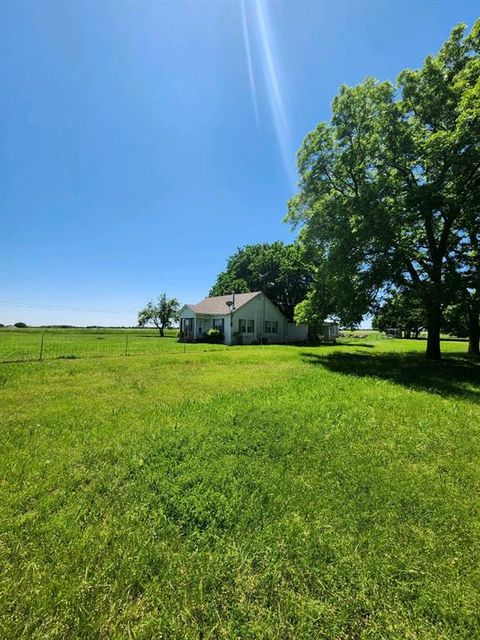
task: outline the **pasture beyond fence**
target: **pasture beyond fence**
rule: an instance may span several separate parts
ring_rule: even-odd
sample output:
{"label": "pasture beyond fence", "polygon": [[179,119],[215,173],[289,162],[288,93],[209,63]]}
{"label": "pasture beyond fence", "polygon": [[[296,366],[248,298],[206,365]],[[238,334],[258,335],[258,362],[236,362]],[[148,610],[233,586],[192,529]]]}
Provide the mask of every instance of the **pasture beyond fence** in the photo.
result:
{"label": "pasture beyond fence", "polygon": [[187,343],[179,343],[173,332],[163,338],[159,337],[158,333],[151,330],[124,330],[120,329],[104,330],[74,329],[20,329],[16,330],[8,328],[0,330],[0,362],[22,362],[61,359],[69,359],[103,357],[122,357],[140,355],[152,355],[188,353],[223,349],[228,348],[221,344]]}
{"label": "pasture beyond fence", "polygon": [[[177,329],[166,330],[165,337],[159,337],[158,331],[150,329],[98,328],[20,328],[7,327],[0,329],[0,363],[39,361],[47,360],[150,355],[161,355],[202,352],[228,349],[227,345],[207,343],[180,343],[177,339]],[[386,336],[380,332],[368,330],[359,330],[355,331],[341,331],[339,338],[353,342],[385,340]]]}

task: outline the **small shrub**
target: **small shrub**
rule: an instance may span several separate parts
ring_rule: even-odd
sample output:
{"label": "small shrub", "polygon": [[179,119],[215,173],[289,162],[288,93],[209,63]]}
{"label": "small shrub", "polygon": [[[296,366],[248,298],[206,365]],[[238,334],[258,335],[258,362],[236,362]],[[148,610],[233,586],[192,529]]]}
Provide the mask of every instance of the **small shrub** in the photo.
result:
{"label": "small shrub", "polygon": [[27,324],[23,322],[18,322],[14,324],[14,327],[19,328],[27,328]]}
{"label": "small shrub", "polygon": [[208,330],[205,336],[206,340],[209,342],[215,343],[219,343],[223,342],[224,339],[224,335],[222,331],[216,328],[213,328]]}

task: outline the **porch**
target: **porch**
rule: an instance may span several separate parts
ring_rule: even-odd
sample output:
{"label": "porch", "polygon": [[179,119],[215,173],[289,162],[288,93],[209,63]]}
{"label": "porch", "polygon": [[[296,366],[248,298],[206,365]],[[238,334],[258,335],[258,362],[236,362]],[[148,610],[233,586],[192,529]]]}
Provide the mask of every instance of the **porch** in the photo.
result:
{"label": "porch", "polygon": [[180,330],[184,341],[201,341],[205,338],[208,331],[213,328],[219,329],[224,335],[225,331],[225,323],[224,318],[217,318],[207,315],[196,315],[196,316],[180,318]]}

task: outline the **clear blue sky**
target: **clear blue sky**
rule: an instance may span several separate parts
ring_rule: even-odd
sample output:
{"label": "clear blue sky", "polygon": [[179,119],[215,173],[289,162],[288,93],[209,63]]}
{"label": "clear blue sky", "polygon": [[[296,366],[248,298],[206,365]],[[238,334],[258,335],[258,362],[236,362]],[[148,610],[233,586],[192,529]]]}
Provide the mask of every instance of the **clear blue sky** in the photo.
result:
{"label": "clear blue sky", "polygon": [[342,83],[356,84],[368,75],[393,80],[402,68],[419,66],[426,55],[437,50],[457,21],[471,25],[479,12],[479,2],[374,2],[360,1],[304,2],[300,0],[255,3],[234,1],[152,2],[27,2],[3,0],[0,6],[0,322],[134,325],[138,308],[162,291],[185,302],[195,302],[205,296],[228,257],[243,244],[294,239],[289,227],[282,223],[287,200],[295,190],[295,153],[306,133],[329,115],[330,102]]}

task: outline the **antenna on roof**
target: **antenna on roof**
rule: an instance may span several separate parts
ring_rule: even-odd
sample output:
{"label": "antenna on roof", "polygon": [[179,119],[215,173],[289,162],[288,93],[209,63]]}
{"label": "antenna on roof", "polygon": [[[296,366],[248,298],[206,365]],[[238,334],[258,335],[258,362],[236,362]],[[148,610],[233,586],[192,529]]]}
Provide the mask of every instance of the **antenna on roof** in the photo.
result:
{"label": "antenna on roof", "polygon": [[227,299],[226,304],[229,308],[230,312],[232,312],[235,308],[235,294],[236,293],[232,292],[232,300],[228,300]]}

